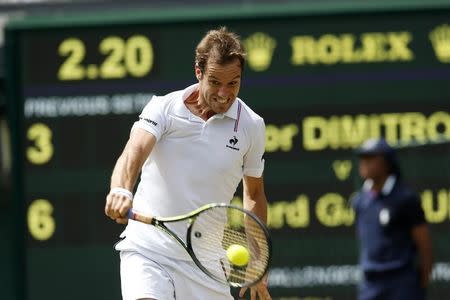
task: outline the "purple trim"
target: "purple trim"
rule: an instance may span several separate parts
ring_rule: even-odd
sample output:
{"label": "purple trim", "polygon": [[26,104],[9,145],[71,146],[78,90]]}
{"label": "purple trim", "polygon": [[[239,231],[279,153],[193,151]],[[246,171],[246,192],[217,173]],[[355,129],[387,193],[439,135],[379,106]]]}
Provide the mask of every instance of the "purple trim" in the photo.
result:
{"label": "purple trim", "polygon": [[[238,132],[239,120],[240,120],[241,110],[241,104],[242,103],[238,102],[238,106],[237,115],[234,128],[234,132]],[[237,101],[239,101],[238,99]]]}

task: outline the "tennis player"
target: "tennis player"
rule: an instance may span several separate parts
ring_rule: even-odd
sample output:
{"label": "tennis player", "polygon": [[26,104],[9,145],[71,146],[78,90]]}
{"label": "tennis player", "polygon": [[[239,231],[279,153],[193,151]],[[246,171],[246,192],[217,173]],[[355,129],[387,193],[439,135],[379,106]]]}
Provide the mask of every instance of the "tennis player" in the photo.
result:
{"label": "tennis player", "polygon": [[[229,287],[219,283],[210,278],[197,267],[183,248],[165,233],[155,227],[132,221],[128,222],[126,215],[131,206],[138,212],[161,216],[174,216],[184,214],[211,202],[230,202],[239,183],[243,180],[243,207],[255,213],[265,223],[267,207],[262,175],[264,167],[265,127],[263,119],[249,108],[237,95],[240,89],[242,73],[245,61],[245,52],[238,36],[224,28],[207,32],[196,48],[195,73],[198,83],[161,97],[153,97],[144,109],[138,120],[131,129],[130,137],[114,168],[111,180],[111,189],[106,198],[105,214],[118,223],[129,223],[122,235],[124,239],[115,246],[120,251],[122,296],[125,300],[148,299],[164,300],[169,299],[232,299]],[[251,299],[271,299],[267,287],[267,277],[250,288]],[[181,237],[187,229],[168,224]],[[140,180],[135,195],[131,194],[141,171]],[[241,298],[246,291],[242,289],[239,294]]]}

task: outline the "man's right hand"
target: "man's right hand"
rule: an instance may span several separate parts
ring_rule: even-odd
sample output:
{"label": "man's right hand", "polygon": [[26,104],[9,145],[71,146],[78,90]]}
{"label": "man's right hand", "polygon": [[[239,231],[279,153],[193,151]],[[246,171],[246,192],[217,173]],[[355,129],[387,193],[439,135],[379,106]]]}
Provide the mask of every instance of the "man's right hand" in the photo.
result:
{"label": "man's right hand", "polygon": [[127,212],[131,209],[132,205],[132,200],[124,195],[119,194],[111,192],[106,196],[105,214],[113,220],[120,224],[128,224]]}
{"label": "man's right hand", "polygon": [[133,190],[137,178],[145,161],[149,156],[156,142],[156,136],[141,128],[135,128],[130,132],[130,137],[121,155],[117,161],[111,177],[110,191],[106,198],[105,214],[112,219],[121,224],[127,224],[128,221],[127,214],[132,205],[133,194],[129,191]]}

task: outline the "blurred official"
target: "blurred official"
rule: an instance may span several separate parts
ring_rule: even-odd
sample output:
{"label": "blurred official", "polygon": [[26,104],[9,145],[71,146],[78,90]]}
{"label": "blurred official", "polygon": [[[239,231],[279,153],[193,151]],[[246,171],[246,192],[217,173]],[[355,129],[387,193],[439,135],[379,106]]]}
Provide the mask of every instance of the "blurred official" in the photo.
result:
{"label": "blurred official", "polygon": [[425,299],[425,290],[428,284],[432,267],[432,251],[430,235],[418,195],[402,182],[400,170],[394,149],[389,146],[384,139],[372,139],[365,142],[357,152],[360,159],[359,169],[360,175],[365,181],[362,188],[352,201],[356,214],[357,235],[360,243],[360,263],[363,274],[363,279],[358,291],[358,300],[414,300]]}

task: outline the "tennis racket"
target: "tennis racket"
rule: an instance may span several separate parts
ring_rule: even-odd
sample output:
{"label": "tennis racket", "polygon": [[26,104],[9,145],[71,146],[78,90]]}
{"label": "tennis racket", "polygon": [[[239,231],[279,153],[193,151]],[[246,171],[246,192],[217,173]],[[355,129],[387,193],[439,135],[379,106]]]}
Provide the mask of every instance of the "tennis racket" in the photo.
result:
{"label": "tennis racket", "polygon": [[[164,231],[176,240],[187,252],[199,268],[207,275],[215,280],[233,287],[248,287],[262,279],[268,269],[271,257],[271,243],[267,228],[253,213],[236,206],[221,203],[219,204],[208,204],[187,214],[173,217],[166,217],[144,216],[131,209],[128,213],[128,218],[137,221],[152,225]],[[245,247],[248,252],[248,263],[236,265],[228,260],[227,251],[233,245]],[[184,222],[188,223],[185,240],[164,225],[167,223]]]}

